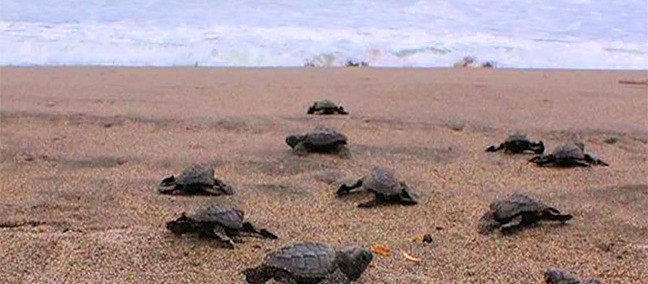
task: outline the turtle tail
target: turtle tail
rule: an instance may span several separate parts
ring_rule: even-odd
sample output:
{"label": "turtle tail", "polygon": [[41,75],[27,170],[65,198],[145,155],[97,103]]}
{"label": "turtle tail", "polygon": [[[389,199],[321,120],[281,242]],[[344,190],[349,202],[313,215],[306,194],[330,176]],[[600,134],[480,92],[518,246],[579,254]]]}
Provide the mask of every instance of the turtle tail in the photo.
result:
{"label": "turtle tail", "polygon": [[268,272],[266,268],[264,267],[256,267],[254,268],[249,268],[242,271],[242,274],[245,275],[245,279],[247,283],[252,284],[261,284],[265,283],[271,279],[272,277]]}

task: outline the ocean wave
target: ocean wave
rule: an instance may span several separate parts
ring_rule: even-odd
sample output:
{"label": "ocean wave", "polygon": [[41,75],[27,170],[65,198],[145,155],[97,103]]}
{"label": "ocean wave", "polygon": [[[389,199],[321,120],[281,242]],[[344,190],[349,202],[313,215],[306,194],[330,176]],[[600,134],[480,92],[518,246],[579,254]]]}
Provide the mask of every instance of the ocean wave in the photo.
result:
{"label": "ocean wave", "polygon": [[344,66],[347,61],[367,62],[370,66],[401,67],[448,67],[466,56],[474,56],[481,59],[497,62],[498,67],[522,68],[648,69],[648,42],[627,40],[601,41],[565,37],[564,39],[529,37],[514,37],[483,32],[462,33],[438,32],[410,29],[406,31],[392,28],[368,28],[351,30],[342,28],[315,28],[291,26],[273,27],[227,26],[177,26],[173,27],[145,26],[129,21],[105,23],[65,23],[57,24],[34,22],[15,22],[1,21],[0,29],[0,65],[111,65],[134,66],[279,66]]}

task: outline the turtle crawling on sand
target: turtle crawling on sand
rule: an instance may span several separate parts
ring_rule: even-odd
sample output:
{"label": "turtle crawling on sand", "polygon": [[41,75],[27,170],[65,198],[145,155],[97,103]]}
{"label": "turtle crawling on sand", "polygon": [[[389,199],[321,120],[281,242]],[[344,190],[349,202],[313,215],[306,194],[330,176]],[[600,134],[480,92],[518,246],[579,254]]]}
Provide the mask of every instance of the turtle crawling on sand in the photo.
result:
{"label": "turtle crawling on sand", "polygon": [[478,229],[479,233],[486,235],[499,228],[504,233],[512,232],[527,226],[543,221],[556,221],[565,222],[572,219],[572,215],[567,214],[563,214],[557,209],[550,207],[523,194],[515,193],[505,198],[496,200],[490,204],[489,211],[484,214],[479,220]]}
{"label": "turtle crawling on sand", "polygon": [[530,151],[536,154],[542,154],[545,149],[543,141],[535,142],[531,141],[526,135],[522,134],[513,134],[508,136],[506,140],[498,146],[492,145],[485,150],[488,152],[495,152],[503,150],[507,153],[518,154]]}
{"label": "turtle crawling on sand", "polygon": [[307,114],[326,115],[338,114],[345,115],[349,114],[347,113],[342,106],[336,105],[333,101],[326,99],[323,100],[315,101],[312,106],[308,108]]}
{"label": "turtle crawling on sand", "polygon": [[299,155],[304,155],[310,152],[348,154],[348,149],[346,148],[347,142],[347,137],[343,134],[331,129],[319,127],[313,131],[305,134],[294,134],[286,137],[286,143]]}
{"label": "turtle crawling on sand", "polygon": [[233,207],[217,205],[212,205],[205,207],[201,207],[194,213],[190,215],[183,213],[175,220],[166,223],[166,228],[170,231],[177,235],[182,235],[186,233],[196,233],[206,237],[214,238],[222,242],[229,248],[234,249],[234,242],[242,242],[238,237],[241,233],[245,233],[258,236],[262,238],[275,239],[279,239],[276,235],[264,229],[256,229],[250,222],[244,221],[244,212]]}
{"label": "turtle crawling on sand", "polygon": [[350,185],[342,184],[335,194],[338,196],[342,196],[350,193],[354,189],[361,187],[370,192],[374,193],[375,196],[373,200],[358,204],[358,207],[373,207],[382,203],[388,202],[393,203],[399,203],[405,205],[414,205],[418,203],[418,195],[414,190],[410,188],[403,182],[399,181],[394,171],[378,167],[372,169],[371,173],[358,180],[355,184],[348,186]]}
{"label": "turtle crawling on sand", "polygon": [[233,195],[234,191],[231,185],[221,180],[214,177],[214,169],[207,166],[195,164],[184,170],[177,178],[174,175],[164,178],[158,188],[158,192],[162,194],[181,194],[214,195]]}
{"label": "turtle crawling on sand", "polygon": [[592,279],[581,281],[579,280],[568,272],[564,270],[555,268],[549,268],[544,274],[544,279],[546,284],[602,284],[602,282],[596,279]]}
{"label": "turtle crawling on sand", "polygon": [[540,166],[546,166],[550,165],[564,167],[571,167],[575,166],[588,167],[595,165],[608,166],[607,163],[597,158],[593,155],[585,151],[585,147],[583,143],[570,141],[557,147],[551,154],[543,155],[539,155],[529,160],[529,162],[532,162]]}
{"label": "turtle crawling on sand", "polygon": [[262,264],[258,267],[246,269],[242,272],[245,276],[247,283],[254,284],[265,283],[271,279],[283,283],[299,284],[330,283],[340,284],[358,280],[373,259],[373,255],[369,250],[356,246],[350,246],[340,250],[336,250],[326,244],[313,242],[304,242],[287,246],[266,255]]}

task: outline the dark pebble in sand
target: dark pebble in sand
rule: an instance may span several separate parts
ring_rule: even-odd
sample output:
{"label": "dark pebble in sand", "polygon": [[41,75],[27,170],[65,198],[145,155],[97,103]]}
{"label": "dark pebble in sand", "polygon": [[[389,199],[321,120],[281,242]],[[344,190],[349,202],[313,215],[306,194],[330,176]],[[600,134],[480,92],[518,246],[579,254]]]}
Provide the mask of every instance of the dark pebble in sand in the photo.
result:
{"label": "dark pebble in sand", "polygon": [[122,165],[128,162],[128,158],[124,157],[120,157],[116,159],[116,161],[118,165]]}
{"label": "dark pebble in sand", "polygon": [[423,237],[423,243],[431,243],[433,242],[433,238],[432,238],[431,234],[425,234]]}

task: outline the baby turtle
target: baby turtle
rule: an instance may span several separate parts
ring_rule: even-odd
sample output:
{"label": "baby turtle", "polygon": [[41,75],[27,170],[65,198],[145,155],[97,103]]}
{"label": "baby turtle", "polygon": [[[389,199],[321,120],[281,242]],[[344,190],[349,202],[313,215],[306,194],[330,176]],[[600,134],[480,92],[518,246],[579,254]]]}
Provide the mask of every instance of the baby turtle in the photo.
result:
{"label": "baby turtle", "polygon": [[[265,283],[271,279],[283,283],[299,284],[314,283],[348,283],[358,280],[373,259],[373,255],[369,250],[356,246],[350,246],[340,250],[336,250],[326,244],[313,242],[304,242],[287,246],[266,255],[263,263],[258,267],[246,269],[242,272],[245,276],[248,283],[253,284]],[[343,279],[334,282],[329,279],[340,274],[344,275]]]}
{"label": "baby turtle", "polygon": [[286,137],[286,143],[299,155],[304,155],[310,152],[329,153],[348,154],[348,150],[345,146],[347,143],[347,137],[343,134],[331,129],[318,127],[312,132],[304,134],[294,134]]}
{"label": "baby turtle", "polygon": [[497,200],[490,204],[490,209],[481,218],[478,225],[478,229],[479,233],[486,235],[499,228],[504,233],[508,233],[536,223],[542,221],[557,221],[564,222],[573,218],[568,214],[563,214],[557,209],[550,207],[523,194],[515,193],[506,198]]}
{"label": "baby turtle", "polygon": [[232,207],[220,205],[213,205],[197,209],[196,212],[188,216],[183,212],[180,217],[175,220],[166,223],[166,228],[170,231],[177,235],[182,235],[186,233],[197,233],[203,236],[216,239],[223,243],[229,248],[234,249],[234,242],[242,242],[238,237],[241,233],[245,233],[258,236],[262,238],[275,239],[279,239],[276,235],[264,229],[257,230],[250,222],[244,221],[244,212],[238,209]]}
{"label": "baby turtle", "polygon": [[532,162],[540,166],[555,165],[553,166],[570,167],[574,166],[589,167],[593,165],[609,166],[606,162],[600,160],[593,155],[585,152],[585,147],[583,143],[570,141],[557,147],[551,154],[543,155],[539,155],[529,160],[529,162]]}
{"label": "baby turtle", "polygon": [[575,276],[572,275],[568,272],[564,270],[555,268],[549,268],[544,274],[545,283],[548,284],[602,284],[602,282],[596,279],[591,279],[583,281],[578,280]]}
{"label": "baby turtle", "polygon": [[542,154],[545,149],[543,141],[535,142],[531,141],[526,135],[522,134],[513,134],[508,136],[506,140],[498,146],[492,145],[485,150],[488,152],[496,152],[502,150],[506,153],[519,154],[530,151],[536,154]]}
{"label": "baby turtle", "polygon": [[371,173],[358,180],[355,184],[348,186],[350,185],[342,184],[335,194],[338,196],[342,196],[350,193],[353,189],[361,187],[370,192],[374,193],[375,196],[373,200],[358,204],[358,207],[362,207],[366,208],[375,206],[385,202],[398,203],[405,205],[414,205],[418,203],[418,195],[414,190],[410,188],[403,182],[399,181],[394,171],[378,167],[372,169]]}
{"label": "baby turtle", "polygon": [[332,100],[324,99],[326,100],[321,100],[314,102],[312,106],[308,108],[307,114],[326,115],[338,114],[345,115],[349,114],[347,113],[342,106],[338,106]]}
{"label": "baby turtle", "polygon": [[182,172],[177,178],[174,176],[167,177],[162,180],[158,190],[162,194],[191,194],[214,195],[233,195],[234,193],[232,186],[225,182],[214,177],[214,169],[203,165],[197,165],[197,164],[189,167]]}

